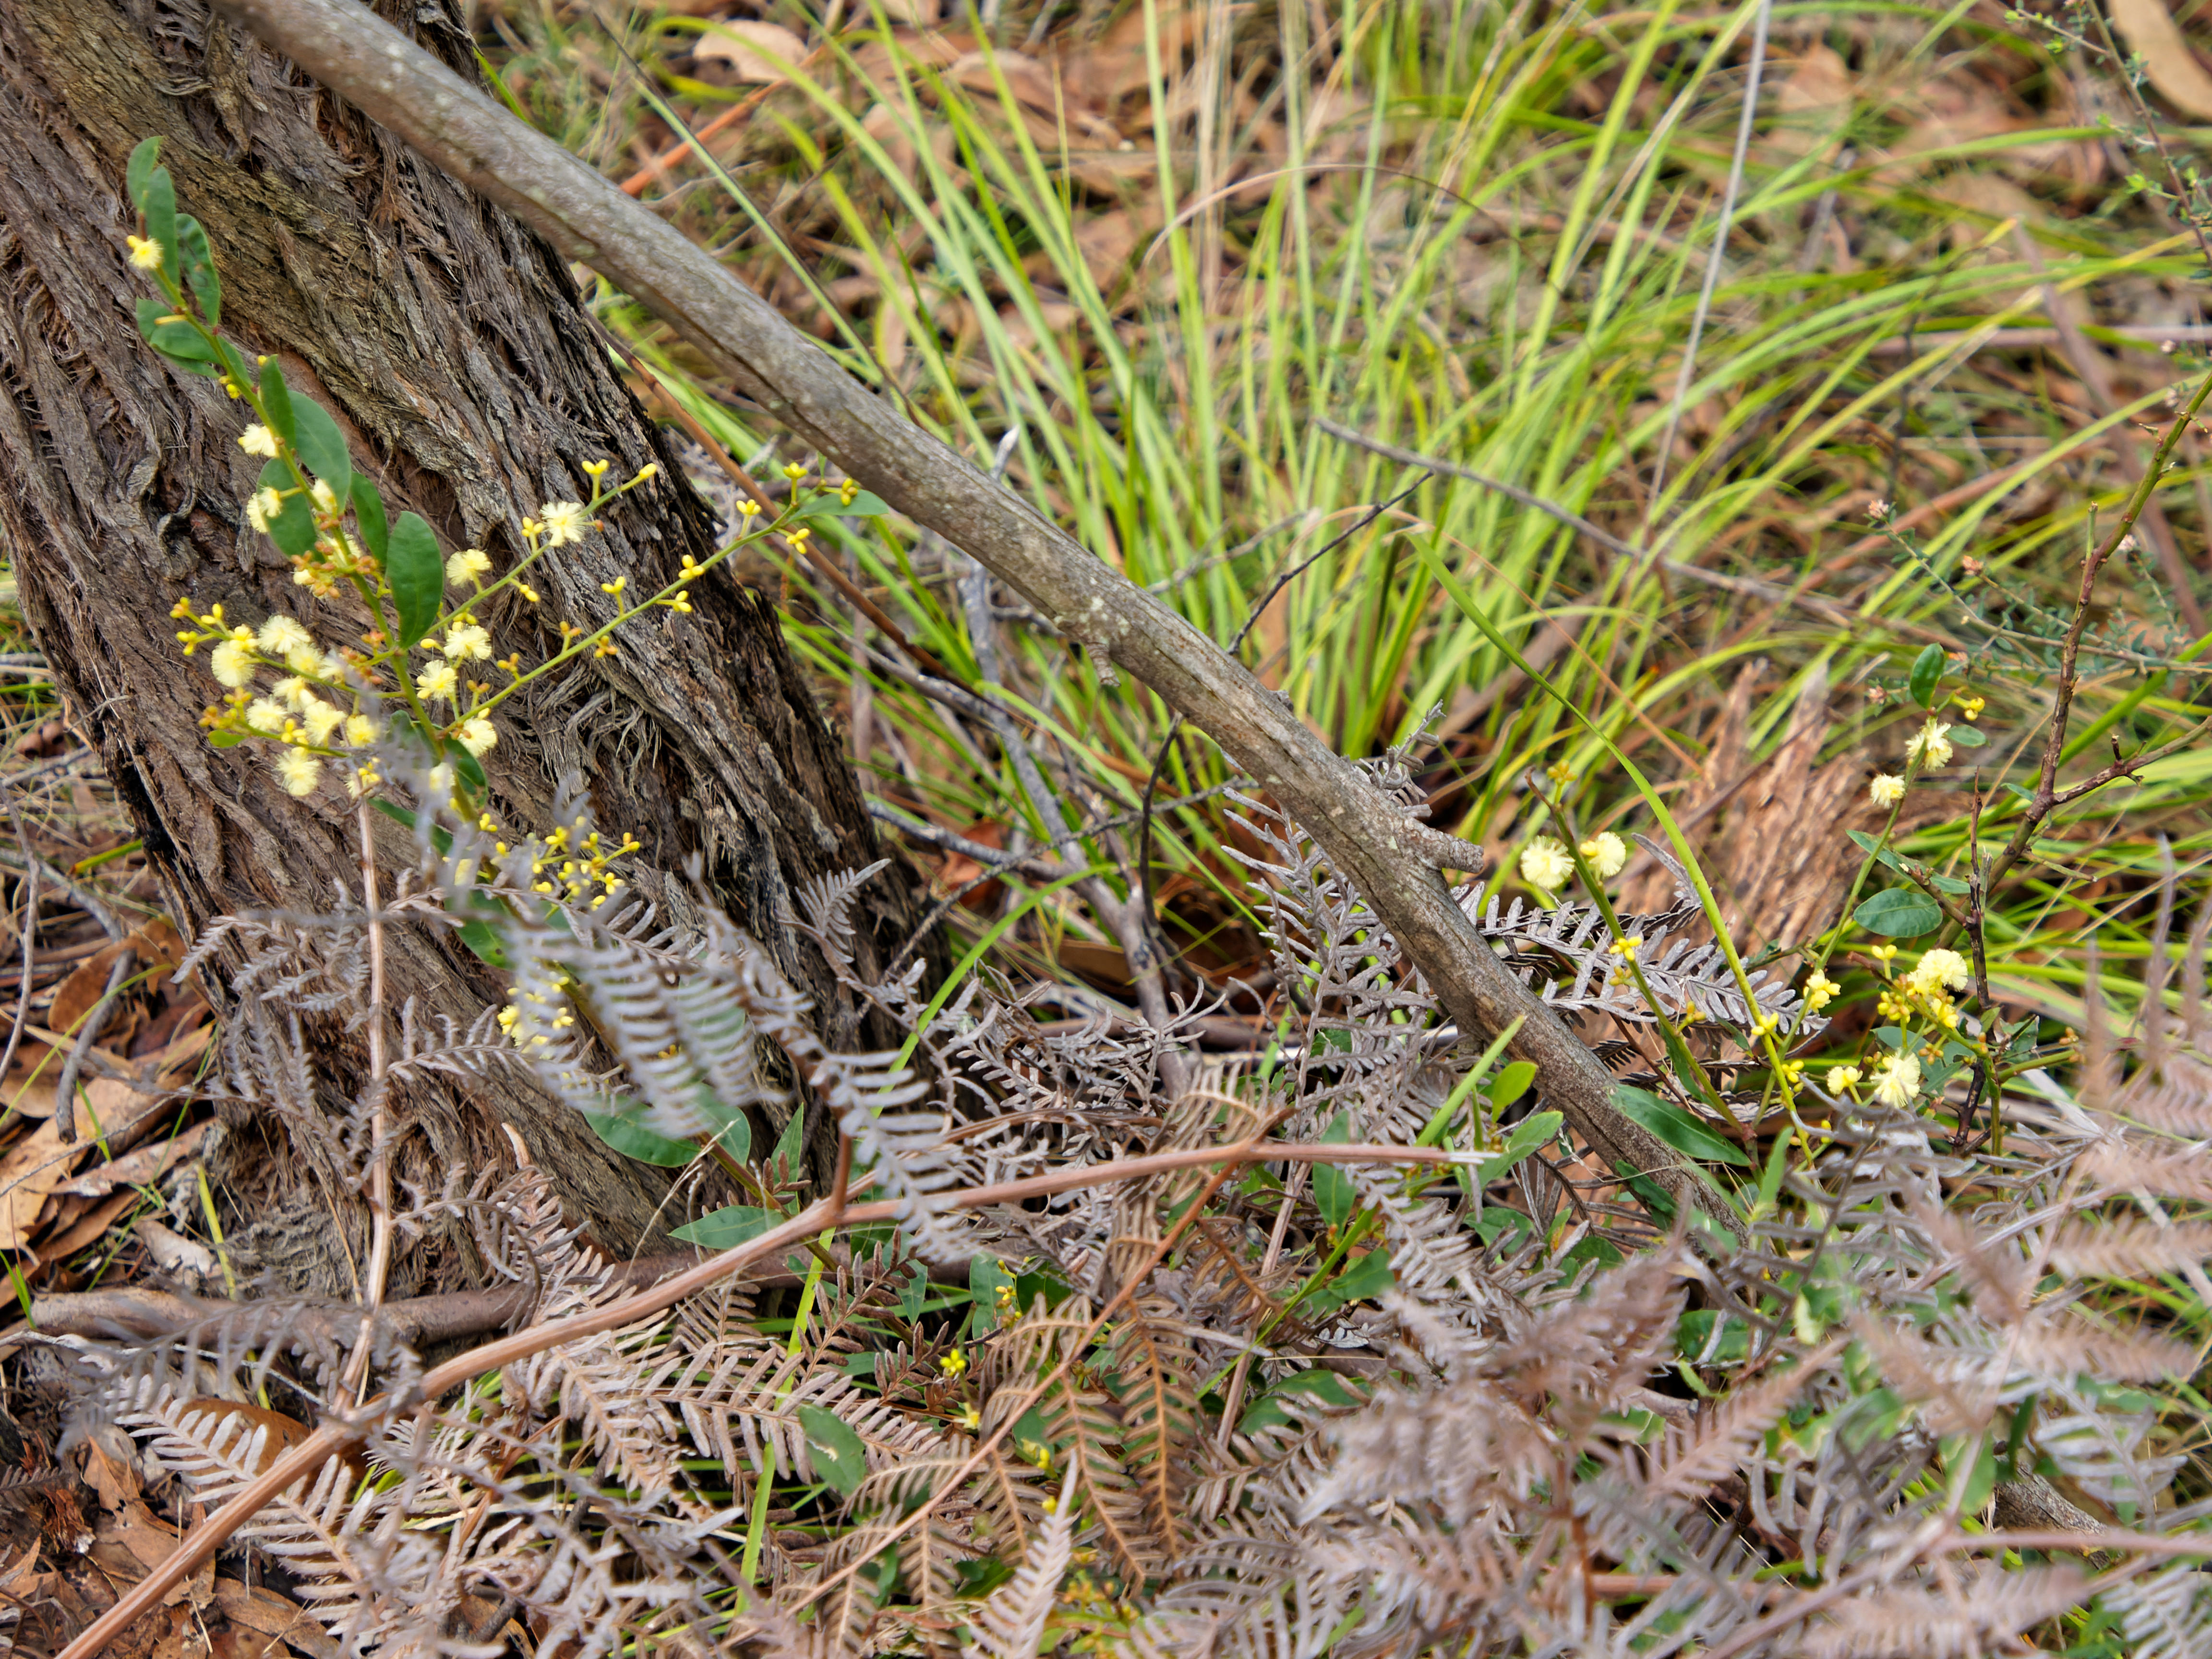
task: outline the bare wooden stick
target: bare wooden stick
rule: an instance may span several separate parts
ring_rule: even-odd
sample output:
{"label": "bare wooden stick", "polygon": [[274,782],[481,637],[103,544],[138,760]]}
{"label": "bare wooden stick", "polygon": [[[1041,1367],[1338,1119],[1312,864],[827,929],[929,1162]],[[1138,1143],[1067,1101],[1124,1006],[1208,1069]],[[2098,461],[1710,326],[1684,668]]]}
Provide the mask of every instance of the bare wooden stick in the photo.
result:
{"label": "bare wooden stick", "polygon": [[1510,1052],[1538,1066],[1545,1097],[1609,1164],[1649,1173],[1678,1203],[1699,1208],[1733,1232],[1742,1224],[1699,1170],[1611,1104],[1612,1079],[1589,1048],[1498,960],[1446,888],[1439,867],[1456,842],[1405,816],[1214,641],[858,382],[705,251],[352,0],[215,0],[216,8],[437,165],[517,216],[568,258],[597,268],[723,368],[742,393],[906,516],[981,562],[1094,656],[1134,676],[1207,733],[1310,833],[1384,921],[1464,1032],[1497,1032],[1520,1019]]}

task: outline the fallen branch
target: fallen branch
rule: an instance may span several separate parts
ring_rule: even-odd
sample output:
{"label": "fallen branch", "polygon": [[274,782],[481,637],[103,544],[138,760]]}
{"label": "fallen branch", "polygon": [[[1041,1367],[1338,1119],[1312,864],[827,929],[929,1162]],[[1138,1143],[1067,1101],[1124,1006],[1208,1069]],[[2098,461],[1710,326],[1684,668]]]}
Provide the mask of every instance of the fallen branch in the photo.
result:
{"label": "fallen branch", "polygon": [[1497,1032],[1521,1021],[1510,1051],[1537,1066],[1546,1097],[1607,1161],[1650,1173],[1678,1204],[1698,1207],[1734,1232],[1741,1224],[1683,1157],[1613,1107],[1611,1078],[1589,1049],[1497,958],[1449,893],[1439,872],[1456,842],[1407,817],[1212,640],[858,382],[721,264],[592,167],[516,118],[388,24],[349,0],[216,0],[216,7],[431,161],[517,216],[570,258],[595,267],[720,366],[743,394],[907,517],[985,565],[1093,656],[1134,676],[1206,732],[1318,842],[1340,872],[1373,907],[1464,1032]]}

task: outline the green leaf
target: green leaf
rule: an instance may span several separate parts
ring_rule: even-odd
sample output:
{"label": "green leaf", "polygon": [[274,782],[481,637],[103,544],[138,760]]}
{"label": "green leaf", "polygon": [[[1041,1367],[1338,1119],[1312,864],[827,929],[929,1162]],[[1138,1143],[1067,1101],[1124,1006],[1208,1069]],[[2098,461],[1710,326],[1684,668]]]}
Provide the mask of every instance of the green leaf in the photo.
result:
{"label": "green leaf", "polygon": [[402,647],[411,648],[428,634],[439,616],[444,592],[444,567],[434,533],[419,515],[410,511],[403,514],[390,531],[385,570],[396,605]]}
{"label": "green leaf", "polygon": [[[960,1559],[953,1563],[957,1577],[955,1591],[956,1599],[965,1601],[980,1601],[1012,1579],[1018,1570],[1014,1565],[993,1558]],[[487,78],[503,89],[503,83],[495,76],[487,74]]]}
{"label": "green leaf", "polygon": [[221,312],[221,287],[204,229],[194,217],[179,215],[177,224],[180,259],[185,278],[199,302],[203,316],[211,328],[219,325]]}
{"label": "green leaf", "polygon": [[811,1404],[800,1404],[796,1412],[813,1455],[811,1460],[816,1473],[843,1497],[849,1498],[858,1489],[867,1473],[865,1445],[854,1431],[830,1411]]}
{"label": "green leaf", "polygon": [[797,516],[877,517],[889,514],[892,509],[881,498],[868,491],[860,491],[849,504],[842,501],[836,494],[831,493],[817,497],[801,507]]}
{"label": "green leaf", "polygon": [[380,495],[367,477],[356,473],[351,479],[349,493],[358,531],[365,545],[380,567],[386,562],[389,539],[389,529]]}
{"label": "green leaf", "polygon": [[1854,915],[1854,922],[1867,931],[1889,937],[1913,937],[1930,933],[1941,926],[1943,919],[1940,907],[1930,896],[1913,888],[1901,886],[1875,894],[1860,904]]}
{"label": "green leaf", "polygon": [[[448,895],[444,904],[448,913],[469,918],[459,931],[464,944],[482,959],[495,967],[505,968],[509,963],[491,920],[507,916],[506,904],[480,888],[469,884]],[[450,853],[451,839],[449,831],[440,850],[442,854]],[[442,826],[434,826],[434,842]]]}
{"label": "green leaf", "polygon": [[155,168],[150,173],[139,204],[147,225],[147,234],[160,245],[162,253],[162,273],[173,283],[178,278],[177,215],[173,181],[167,168]]}
{"label": "green leaf", "polygon": [[1977,748],[1986,745],[1989,741],[1988,735],[1972,725],[1958,724],[1951,726],[1948,735],[1949,740],[1955,747]]}
{"label": "green leaf", "polygon": [[506,969],[512,964],[495,931],[489,923],[482,920],[471,920],[460,927],[457,931],[460,942],[479,959],[495,969]]}
{"label": "green leaf", "polygon": [[295,445],[301,463],[318,478],[328,484],[338,499],[344,500],[349,493],[352,473],[347,444],[332,416],[311,398],[294,399]]}
{"label": "green leaf", "polygon": [[1486,1181],[1498,1178],[1556,1136],[1564,1121],[1562,1115],[1555,1110],[1533,1114],[1515,1126],[1499,1155],[1484,1161],[1483,1176]]}
{"label": "green leaf", "polygon": [[296,429],[292,400],[279,364],[273,356],[261,365],[258,379],[264,423],[288,447],[296,444]]}
{"label": "green leaf", "polygon": [[778,1168],[788,1173],[787,1177],[795,1180],[803,1175],[805,1164],[805,1110],[803,1103],[797,1106],[781,1134],[773,1151],[769,1168],[772,1176]]}
{"label": "green leaf", "polygon": [[1003,1285],[1012,1291],[1016,1282],[1000,1261],[987,1251],[979,1251],[970,1261],[970,1290],[973,1305],[967,1328],[970,1336],[987,1336],[997,1328],[999,1322],[998,1290]]}
{"label": "green leaf", "polygon": [[920,1317],[929,1298],[930,1285],[926,1268],[919,1261],[911,1263],[911,1276],[899,1292],[898,1306],[901,1316],[909,1324]]}
{"label": "green leaf", "polygon": [[632,1110],[617,1114],[586,1112],[581,1114],[597,1137],[617,1152],[639,1161],[664,1167],[683,1167],[698,1156],[698,1148],[689,1142],[672,1139],[649,1130],[636,1121]]}
{"label": "green leaf", "polygon": [[[1748,1329],[1741,1319],[1709,1310],[1686,1311],[1677,1322],[1675,1336],[1677,1350],[1683,1359],[1711,1364],[1726,1364],[1741,1362],[1748,1353]],[[1718,1341],[1712,1340],[1716,1322],[1721,1323]]]}
{"label": "green leaf", "polygon": [[1502,1110],[1516,1102],[1534,1081],[1538,1068],[1530,1061],[1516,1061],[1501,1069],[1492,1086],[1490,1102],[1493,1113]]}
{"label": "green leaf", "polygon": [[448,752],[448,757],[455,768],[458,777],[473,793],[481,794],[487,786],[486,776],[477,757],[456,743]]}
{"label": "green leaf", "polygon": [[192,324],[180,319],[161,301],[143,297],[137,302],[137,315],[142,334],[150,346],[165,356],[201,374],[211,375],[221,372],[215,351]]}
{"label": "green leaf", "polygon": [[[785,1218],[777,1212],[751,1206],[732,1206],[720,1208],[686,1225],[672,1230],[671,1237],[712,1250],[724,1250],[761,1235]],[[695,1150],[686,1146],[687,1152]]]}
{"label": "green leaf", "polygon": [[289,556],[298,556],[311,550],[317,540],[313,510],[304,492],[299,490],[286,464],[273,458],[265,463],[258,481],[263,489],[293,492],[283,499],[277,514],[269,520],[269,533],[280,549]]}
{"label": "green leaf", "polygon": [[128,194],[135,209],[143,212],[154,171],[158,163],[158,154],[161,141],[157,136],[142,139],[133,150],[127,162],[126,175]]}
{"label": "green leaf", "polygon": [[1532,1231],[1533,1222],[1523,1212],[1492,1205],[1471,1224],[1486,1247],[1495,1244],[1500,1236],[1509,1229],[1514,1233],[1516,1241],[1524,1238]]}
{"label": "green leaf", "polygon": [[1619,1110],[1673,1148],[1693,1158],[1748,1167],[1752,1162],[1740,1147],[1724,1139],[1690,1114],[1647,1091],[1625,1085],[1614,1085],[1612,1093],[1613,1103]]}
{"label": "green leaf", "polygon": [[1393,1287],[1396,1280],[1389,1265],[1389,1251],[1377,1247],[1350,1263],[1336,1278],[1308,1299],[1307,1309],[1316,1313],[1330,1311],[1352,1302],[1378,1297]]}
{"label": "green leaf", "polygon": [[207,740],[211,746],[221,749],[234,747],[246,741],[248,733],[234,731],[219,731],[210,733]]}
{"label": "green leaf", "polygon": [[226,339],[220,342],[222,363],[231,378],[240,389],[252,384],[253,376],[242,355]]}
{"label": "green leaf", "polygon": [[1946,1471],[1950,1476],[1959,1511],[1975,1514],[1988,1504],[1996,1481],[1996,1461],[1992,1437],[1986,1432],[1974,1437],[1944,1437],[1939,1443]]}
{"label": "green leaf", "polygon": [[1265,1390],[1249,1407],[1237,1425],[1237,1433],[1249,1435],[1264,1428],[1285,1425],[1291,1419],[1281,1402],[1293,1396],[1310,1396],[1330,1407],[1349,1409],[1360,1402],[1333,1372],[1316,1368],[1292,1373]]}
{"label": "green leaf", "polygon": [[751,1133],[750,1121],[741,1109],[725,1105],[715,1095],[710,1085],[702,1083],[694,1092],[694,1103],[714,1127],[714,1143],[738,1163],[744,1163],[750,1156]]}
{"label": "green leaf", "polygon": [[[1340,1226],[1358,1204],[1356,1189],[1348,1176],[1334,1165],[1317,1163],[1312,1166],[1311,1182],[1315,1200],[1327,1224],[1333,1230]],[[1347,1113],[1340,1112],[1320,1137],[1322,1144],[1347,1144],[1352,1139]]]}
{"label": "green leaf", "polygon": [[1942,646],[1930,642],[1915,660],[1909,677],[1909,689],[1912,698],[1923,708],[1932,710],[1936,705],[1936,692],[1946,662],[1946,653]]}

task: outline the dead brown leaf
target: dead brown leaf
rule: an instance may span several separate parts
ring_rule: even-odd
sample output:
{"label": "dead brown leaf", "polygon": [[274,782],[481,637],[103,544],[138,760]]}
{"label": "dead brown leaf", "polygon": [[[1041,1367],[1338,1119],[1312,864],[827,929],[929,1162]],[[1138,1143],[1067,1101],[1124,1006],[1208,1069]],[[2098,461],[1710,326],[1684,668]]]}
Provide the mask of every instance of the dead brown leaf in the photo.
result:
{"label": "dead brown leaf", "polygon": [[719,66],[728,79],[737,83],[776,83],[789,80],[792,69],[804,62],[808,54],[805,43],[793,31],[771,22],[733,19],[713,21],[693,49],[697,61]]}
{"label": "dead brown leaf", "polygon": [[95,1441],[88,1441],[84,1447],[84,1480],[98,1498],[103,1510],[120,1510],[126,1503],[139,1498],[143,1489],[132,1462],[112,1456]]}
{"label": "dead brown leaf", "polygon": [[145,1146],[121,1158],[96,1166],[74,1179],[56,1182],[53,1189],[89,1196],[103,1196],[118,1187],[143,1185],[154,1181],[177,1163],[191,1156],[212,1126],[212,1121],[195,1125],[173,1139]]}
{"label": "dead brown leaf", "polygon": [[17,1059],[23,1073],[19,1078],[11,1073],[11,1079],[0,1091],[8,1109],[26,1117],[51,1118],[56,1107],[55,1082],[62,1064],[49,1048],[27,1038],[19,1048]]}
{"label": "dead brown leaf", "polygon": [[[938,884],[947,893],[957,892],[985,873],[981,863],[963,853],[948,852],[938,872]],[[970,824],[957,833],[975,844],[997,849],[1003,848],[1005,825],[996,821],[984,821]],[[963,895],[962,902],[972,909],[988,909],[995,904],[1002,890],[1002,884],[995,880],[982,883]]]}
{"label": "dead brown leaf", "polygon": [[[191,1070],[212,1041],[216,1030],[210,1021],[204,1021],[175,1036],[162,1049],[156,1077],[167,1081]],[[198,1005],[204,1012],[206,1005]]]}
{"label": "dead brown leaf", "polygon": [[1125,953],[1116,946],[1097,941],[1062,940],[1056,951],[1059,964],[1104,989],[1125,990],[1133,983]]}
{"label": "dead brown leaf", "polygon": [[0,1250],[20,1251],[27,1248],[46,1199],[65,1180],[77,1149],[64,1146],[51,1116],[18,1140],[0,1162]]}
{"label": "dead brown leaf", "polygon": [[178,932],[167,920],[156,917],[134,931],[128,938],[141,965],[149,968],[160,967],[173,974],[184,957],[184,944]]}
{"label": "dead brown leaf", "polygon": [[2141,55],[2151,85],[2179,112],[2197,121],[2212,120],[2212,77],[2160,0],[2110,0],[2110,18],[2129,46]]}
{"label": "dead brown leaf", "polygon": [[1176,65],[1184,48],[1194,40],[1205,20],[1202,8],[1187,5],[1130,8],[1091,46],[1069,55],[1063,71],[1067,85],[1096,106],[1109,110],[1125,99],[1147,93],[1149,80],[1146,38],[1148,18],[1156,16],[1163,64]]}
{"label": "dead brown leaf", "polygon": [[[94,1562],[117,1581],[135,1583],[167,1560],[178,1547],[178,1533],[158,1519],[137,1497],[128,1497],[112,1512],[104,1513],[95,1523],[94,1544],[89,1553]],[[215,1599],[212,1560],[171,1589],[161,1605],[174,1607],[189,1600],[194,1607],[208,1607]]]}
{"label": "dead brown leaf", "polygon": [[104,1236],[112,1223],[140,1197],[137,1192],[130,1189],[94,1204],[72,1220],[58,1219],[55,1224],[60,1230],[49,1237],[41,1237],[39,1247],[41,1255],[48,1261],[64,1261]]}
{"label": "dead brown leaf", "polygon": [[[301,1607],[273,1591],[230,1578],[218,1578],[215,1584],[215,1604],[234,1630],[280,1641],[313,1659],[339,1659],[341,1647]],[[247,1651],[266,1651],[248,1647]]]}
{"label": "dead brown leaf", "polygon": [[104,994],[108,975],[115,962],[128,953],[135,954],[130,940],[114,941],[76,967],[56,990],[46,1021],[51,1028],[65,1036],[72,1036]]}

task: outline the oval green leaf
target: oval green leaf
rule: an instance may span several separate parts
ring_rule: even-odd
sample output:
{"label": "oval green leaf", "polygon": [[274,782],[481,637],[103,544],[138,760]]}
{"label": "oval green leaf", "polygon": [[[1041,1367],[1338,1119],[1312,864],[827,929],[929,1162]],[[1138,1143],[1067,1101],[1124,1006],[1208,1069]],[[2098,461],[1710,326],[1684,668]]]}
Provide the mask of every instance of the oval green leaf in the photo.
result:
{"label": "oval green leaf", "polygon": [[479,959],[496,969],[505,969],[510,966],[510,961],[495,929],[485,921],[473,920],[464,924],[458,931],[458,936],[465,946]]}
{"label": "oval green leaf", "polygon": [[1977,748],[1985,745],[1989,741],[1986,734],[1972,726],[1961,724],[1951,726],[1948,737],[1955,747]]}
{"label": "oval green leaf", "polygon": [[132,151],[127,163],[126,178],[129,196],[135,208],[143,212],[154,170],[158,163],[158,154],[161,141],[157,136],[141,140]]}
{"label": "oval green leaf", "polygon": [[719,1209],[683,1227],[672,1230],[672,1237],[710,1250],[723,1250],[761,1235],[785,1218],[759,1206],[732,1206]]}
{"label": "oval green leaf", "polygon": [[1376,1248],[1351,1261],[1337,1277],[1315,1292],[1304,1304],[1304,1311],[1316,1315],[1324,1314],[1353,1302],[1379,1297],[1395,1285],[1395,1275],[1389,1264],[1390,1251],[1386,1248]]}
{"label": "oval green leaf", "polygon": [[205,375],[217,373],[216,352],[191,322],[177,319],[162,301],[147,298],[137,301],[137,314],[142,335],[155,349],[165,356]]}
{"label": "oval green leaf", "polygon": [[[1340,1226],[1357,1205],[1357,1194],[1351,1179],[1334,1165],[1317,1163],[1312,1166],[1311,1183],[1316,1203],[1327,1224],[1332,1230]],[[1322,1144],[1346,1144],[1351,1139],[1348,1114],[1340,1112],[1320,1136]]]}
{"label": "oval green leaf", "polygon": [[693,1102],[700,1112],[714,1126],[714,1144],[736,1162],[744,1163],[749,1158],[751,1141],[750,1122],[742,1109],[726,1105],[716,1097],[711,1085],[702,1083],[694,1091]]}
{"label": "oval green leaf", "polygon": [[273,459],[266,462],[259,478],[260,488],[294,492],[284,498],[276,514],[268,521],[268,532],[286,555],[297,557],[311,550],[317,540],[313,510],[304,492],[300,492],[288,467],[283,461]]}
{"label": "oval green leaf", "polygon": [[1491,1103],[1493,1112],[1504,1109],[1519,1099],[1534,1080],[1537,1068],[1532,1062],[1515,1061],[1501,1069],[1491,1090]]}
{"label": "oval green leaf", "polygon": [[318,478],[326,483],[341,501],[349,495],[352,471],[347,444],[332,416],[311,398],[294,399],[295,446],[301,463]]}
{"label": "oval green leaf", "polygon": [[854,1431],[831,1412],[811,1404],[800,1404],[796,1412],[809,1445],[814,1472],[842,1496],[849,1498],[858,1489],[867,1473],[865,1445]]}
{"label": "oval green leaf", "polygon": [[365,545],[380,567],[386,562],[389,536],[388,524],[380,495],[372,483],[365,477],[357,473],[352,477],[349,493],[358,531]]}
{"label": "oval green leaf", "polygon": [[1933,709],[1936,705],[1936,692],[1946,661],[1946,654],[1942,646],[1930,642],[1915,660],[1909,677],[1909,689],[1912,698],[1924,708]]}
{"label": "oval green leaf", "polygon": [[1622,1114],[1645,1128],[1671,1147],[1693,1158],[1748,1167],[1752,1161],[1739,1146],[1725,1139],[1687,1112],[1645,1091],[1616,1084],[1612,1092],[1613,1103]]}
{"label": "oval green leaf", "polygon": [[871,492],[860,491],[848,504],[833,493],[821,496],[802,506],[798,516],[847,516],[875,517],[887,515],[891,510],[887,502]]}
{"label": "oval green leaf", "polygon": [[173,182],[167,169],[156,167],[149,173],[140,204],[145,220],[148,236],[160,245],[162,256],[162,273],[173,283],[178,277],[177,214]]}
{"label": "oval green leaf", "polygon": [[273,356],[261,364],[258,380],[264,423],[287,446],[295,446],[297,438],[291,397],[276,360]]}
{"label": "oval green leaf", "polygon": [[176,223],[184,278],[200,303],[202,314],[210,327],[219,326],[221,313],[221,287],[204,229],[194,217],[179,215]]}
{"label": "oval green leaf", "polygon": [[1942,924],[1942,910],[1929,896],[1912,888],[1893,888],[1871,896],[1859,906],[1853,917],[1856,925],[1869,932],[1893,938],[1910,938],[1932,932]]}
{"label": "oval green leaf", "polygon": [[597,1137],[611,1148],[638,1161],[663,1167],[681,1167],[690,1163],[698,1154],[698,1148],[690,1142],[676,1140],[647,1129],[629,1114],[607,1114],[586,1111],[580,1114]]}
{"label": "oval green leaf", "polygon": [[390,531],[385,569],[396,605],[402,647],[411,648],[427,635],[438,617],[444,589],[444,567],[434,533],[419,515],[410,511],[402,514]]}

